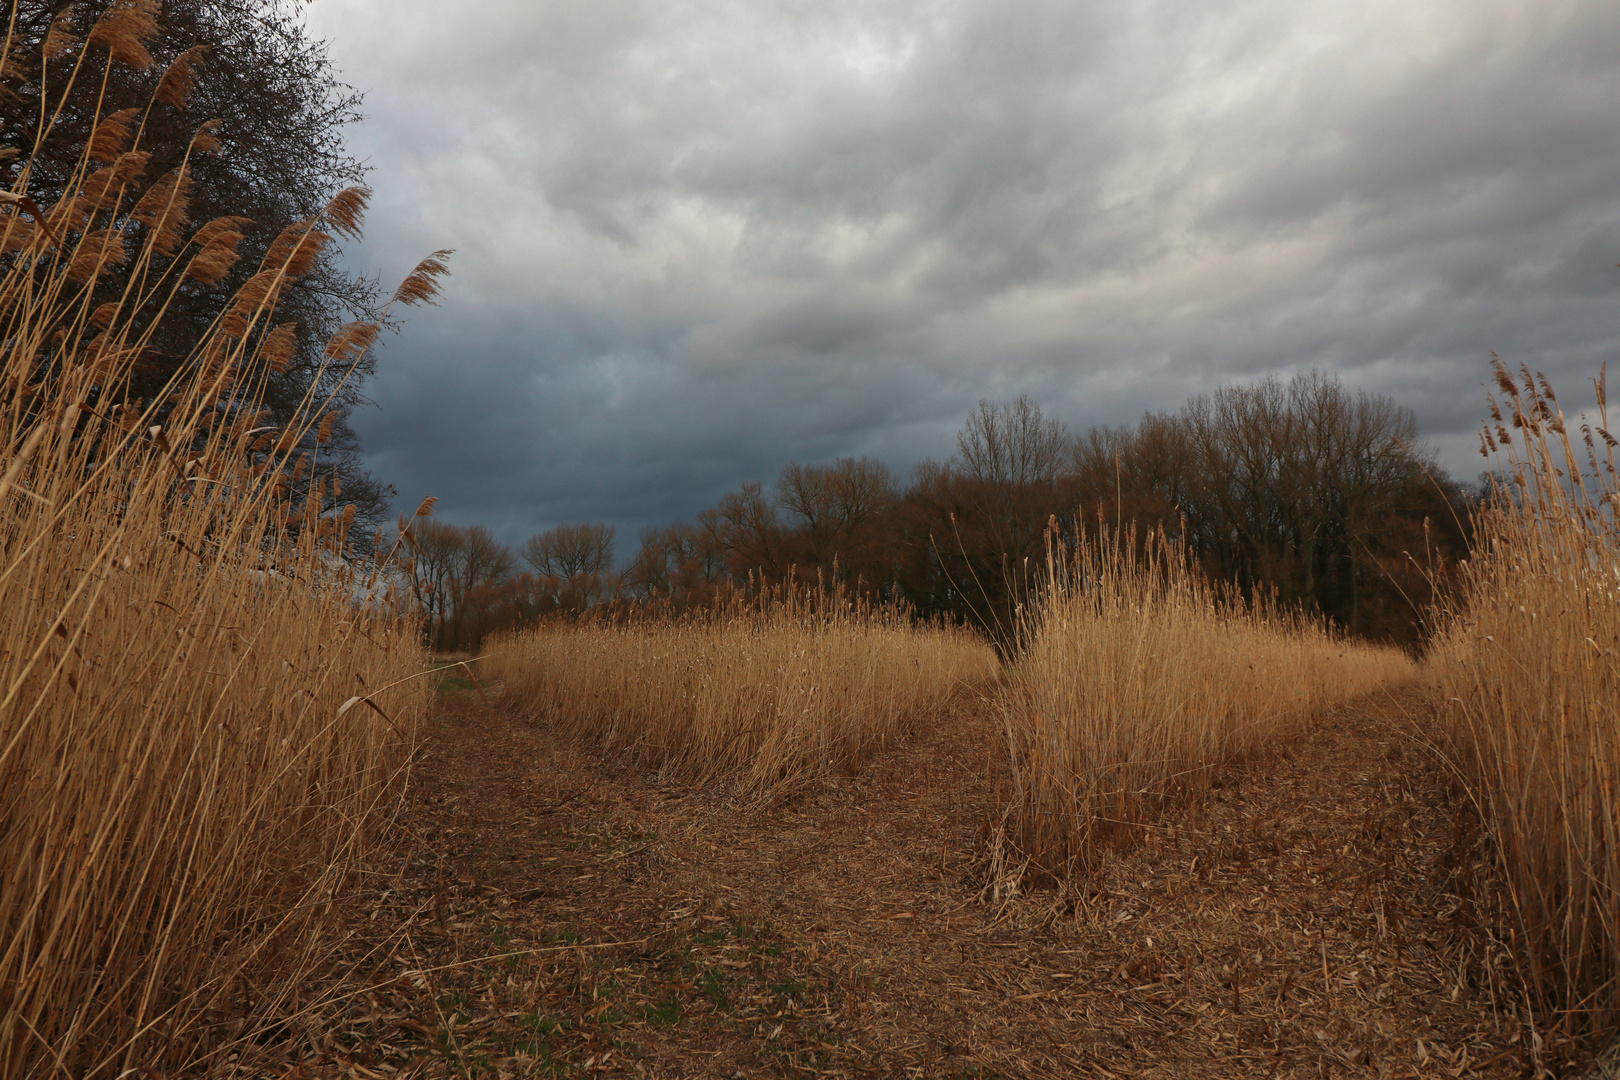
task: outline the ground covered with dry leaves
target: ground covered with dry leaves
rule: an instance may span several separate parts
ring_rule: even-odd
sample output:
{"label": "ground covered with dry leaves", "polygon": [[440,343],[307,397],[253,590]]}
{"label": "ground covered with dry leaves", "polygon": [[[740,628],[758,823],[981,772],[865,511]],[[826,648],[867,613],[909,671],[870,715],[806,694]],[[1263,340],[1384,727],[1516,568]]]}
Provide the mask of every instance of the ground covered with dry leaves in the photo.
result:
{"label": "ground covered with dry leaves", "polygon": [[999,899],[985,875],[985,826],[995,815],[999,736],[990,703],[963,695],[922,738],[865,769],[770,808],[738,808],[720,792],[665,786],[450,684],[415,775],[411,806],[354,913],[346,988],[308,1013],[308,1026],[274,1051],[296,1076],[401,1076],[1342,1077],[1521,1076],[1528,1070],[1521,1032],[1472,905],[1479,851],[1466,814],[1410,734],[1417,703],[1389,697],[1323,716],[1299,743],[1234,771],[1203,807],[1183,813],[1079,890],[1026,889]]}

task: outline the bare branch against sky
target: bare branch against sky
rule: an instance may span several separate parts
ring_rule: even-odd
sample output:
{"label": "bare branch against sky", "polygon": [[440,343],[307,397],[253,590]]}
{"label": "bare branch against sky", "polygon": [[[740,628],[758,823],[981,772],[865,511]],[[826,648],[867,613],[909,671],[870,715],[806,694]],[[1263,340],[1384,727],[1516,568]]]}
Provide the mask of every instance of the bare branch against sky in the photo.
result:
{"label": "bare branch against sky", "polygon": [[608,520],[622,531],[688,516],[742,481],[772,479],[784,464],[868,455],[902,471],[924,456],[945,456],[979,399],[1008,403],[1024,392],[1072,429],[1127,420],[1231,381],[1319,366],[1412,408],[1449,469],[1468,479],[1490,348],[1575,386],[1610,356],[1620,325],[1620,65],[1620,6],[1609,0],[1374,0],[1359,4],[1290,0],[703,2],[320,0],[309,13],[348,81],[367,91],[368,120],[351,138],[377,172],[366,265],[434,246],[461,249],[445,304],[384,345],[371,394],[382,408],[357,418],[374,469],[409,500],[431,490],[450,520],[487,523],[509,542],[563,521]]}

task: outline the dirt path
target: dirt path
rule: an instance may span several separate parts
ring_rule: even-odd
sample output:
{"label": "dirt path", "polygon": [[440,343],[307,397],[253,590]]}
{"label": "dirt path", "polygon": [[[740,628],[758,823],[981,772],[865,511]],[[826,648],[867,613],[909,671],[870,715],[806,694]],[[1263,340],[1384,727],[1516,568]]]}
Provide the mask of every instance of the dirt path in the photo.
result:
{"label": "dirt path", "polygon": [[1074,898],[1037,890],[1004,903],[984,901],[982,828],[993,810],[995,726],[986,706],[965,699],[918,741],[864,771],[768,813],[743,813],[718,794],[659,785],[458,691],[445,694],[407,818],[411,854],[377,881],[352,946],[360,982],[384,983],[308,1034],[305,1075],[468,1075],[1066,1077],[1523,1076],[1515,1024],[1492,1011],[1489,988],[1478,986],[1467,895],[1472,867],[1440,777],[1396,730],[1402,702],[1373,703],[1324,716],[1305,739],[1274,759],[1237,770],[1200,812],[1182,815]]}

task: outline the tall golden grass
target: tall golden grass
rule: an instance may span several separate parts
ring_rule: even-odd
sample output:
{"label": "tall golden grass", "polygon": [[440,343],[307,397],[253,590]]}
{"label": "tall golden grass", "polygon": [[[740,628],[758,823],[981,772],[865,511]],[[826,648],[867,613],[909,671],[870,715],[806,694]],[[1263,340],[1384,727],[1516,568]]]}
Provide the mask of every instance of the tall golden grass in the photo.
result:
{"label": "tall golden grass", "polygon": [[1003,826],[999,874],[1063,880],[1088,872],[1107,848],[1133,839],[1168,806],[1201,795],[1222,767],[1298,733],[1313,713],[1373,690],[1415,678],[1415,664],[1399,650],[1348,641],[1315,620],[1210,583],[1175,544],[1156,532],[1141,544],[1129,533],[1078,537],[1072,546],[1052,542],[1042,592],[1032,610],[1003,702],[1012,761],[1012,789]]}
{"label": "tall golden grass", "polygon": [[[236,259],[239,218],[189,227],[187,165],[154,181],[144,177],[139,117],[103,116],[64,198],[46,209],[29,200],[26,165],[0,203],[0,715],[0,1076],[145,1076],[203,1062],[294,1007],[299,977],[318,956],[319,930],[377,823],[396,797],[426,690],[406,677],[425,668],[414,620],[383,602],[358,602],[360,584],[343,559],[354,511],[335,506],[318,456],[293,458],[330,403],[306,399],[297,424],[268,430],[259,405],[267,371],[285,361],[290,332],[270,326],[278,294],[311,265],[330,228],[356,229],[365,192],[344,191],[320,218],[293,224],[160,392],[140,400],[127,389],[177,290],[218,282]],[[113,5],[80,55],[110,45],[134,65],[154,32],[148,4]],[[127,265],[129,288],[108,300],[94,288],[111,264]],[[327,354],[364,347],[376,324],[347,326]],[[443,265],[431,259],[412,279],[416,299]],[[202,124],[191,153],[206,152],[212,129]],[[47,108],[37,138],[53,137]]]}
{"label": "tall golden grass", "polygon": [[1620,494],[1602,377],[1595,381],[1599,420],[1582,422],[1573,440],[1550,384],[1523,369],[1518,379],[1496,360],[1496,380],[1503,397],[1491,401],[1492,424],[1484,431],[1482,452],[1498,457],[1501,481],[1476,518],[1475,556],[1463,569],[1458,597],[1441,624],[1430,659],[1442,732],[1492,837],[1504,874],[1511,931],[1541,1035],[1554,1040],[1604,1033],[1620,1024],[1620,653]]}
{"label": "tall golden grass", "polygon": [[903,737],[962,686],[985,686],[997,677],[998,661],[988,645],[965,629],[914,621],[900,608],[785,587],[756,597],[734,596],[706,609],[676,614],[652,612],[552,623],[492,640],[484,670],[504,682],[504,694],[564,731],[598,740],[605,746],[683,780],[724,782],[743,797],[776,797],[807,781],[854,768],[884,746]]}

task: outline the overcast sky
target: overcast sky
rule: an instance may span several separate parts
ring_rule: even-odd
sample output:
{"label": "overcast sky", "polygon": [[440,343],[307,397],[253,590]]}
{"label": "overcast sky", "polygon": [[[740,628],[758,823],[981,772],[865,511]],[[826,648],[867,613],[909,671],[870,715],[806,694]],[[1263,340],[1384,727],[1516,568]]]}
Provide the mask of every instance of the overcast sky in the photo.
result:
{"label": "overcast sky", "polygon": [[870,454],[904,472],[923,457],[946,457],[970,407],[1027,393],[1072,427],[1125,422],[1229,382],[1317,367],[1410,405],[1453,474],[1471,479],[1490,350],[1547,372],[1572,398],[1620,340],[1620,5],[1611,0],[1071,0],[1067,2],[739,0],[584,3],[580,0],[315,0],[308,17],[346,79],[365,93],[368,119],[349,134],[378,194],[355,265],[395,278],[433,248],[457,248],[446,297],[382,344],[371,409],[356,416],[371,468],[410,504],[431,492],[447,521],[487,524],[509,543],[563,521],[607,520],[632,550],[637,527],[687,518],[745,480],[772,480],[783,464]]}

